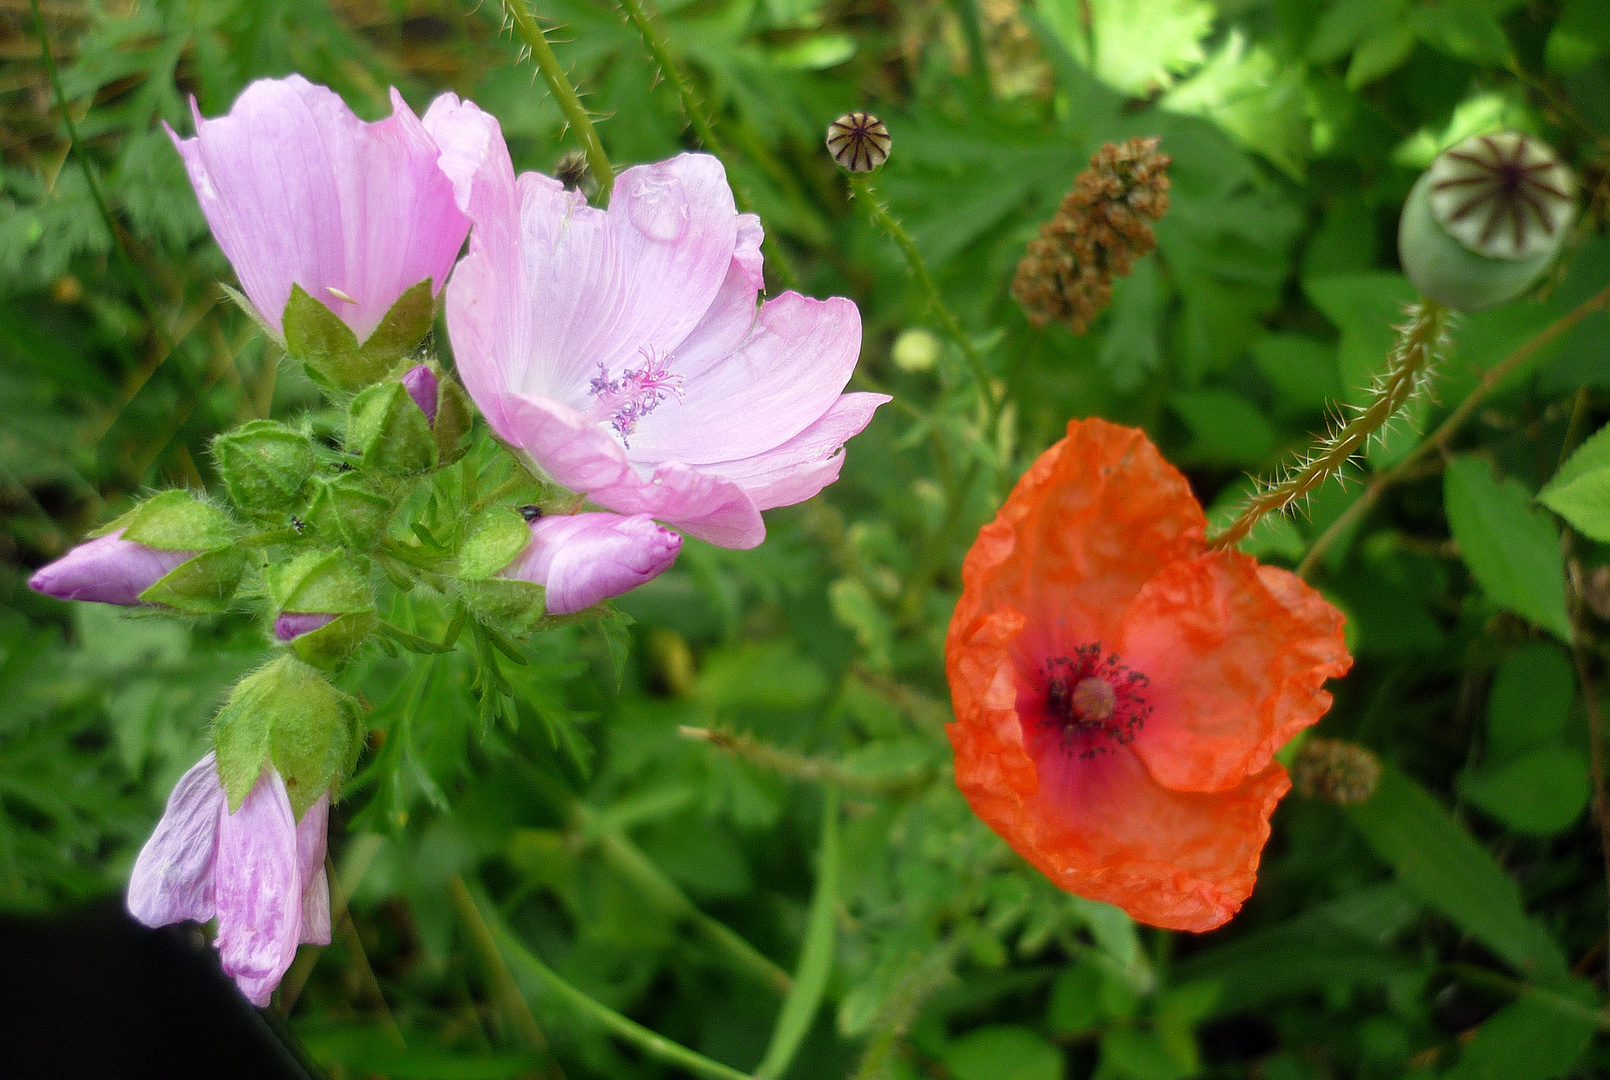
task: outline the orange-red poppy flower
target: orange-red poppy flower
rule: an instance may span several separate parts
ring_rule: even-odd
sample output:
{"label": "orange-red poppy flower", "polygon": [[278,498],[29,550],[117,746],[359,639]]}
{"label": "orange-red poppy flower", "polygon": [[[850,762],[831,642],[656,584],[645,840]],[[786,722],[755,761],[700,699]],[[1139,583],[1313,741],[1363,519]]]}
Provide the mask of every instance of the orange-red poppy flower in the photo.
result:
{"label": "orange-red poppy flower", "polygon": [[1251,892],[1272,809],[1291,784],[1273,754],[1296,732],[1320,719],[1332,701],[1322,684],[1350,668],[1339,612],[1294,575],[1232,550],[1206,551],[1204,514],[1182,475],[1163,459],[1142,431],[1093,420],[1070,422],[1067,437],[1047,450],[1024,475],[993,522],[982,529],[963,566],[963,592],[948,630],[946,655],[956,721],[949,726],[958,785],[980,818],[1059,885],[1083,896],[1118,904],[1140,921],[1177,929],[1204,931],[1227,922]]}

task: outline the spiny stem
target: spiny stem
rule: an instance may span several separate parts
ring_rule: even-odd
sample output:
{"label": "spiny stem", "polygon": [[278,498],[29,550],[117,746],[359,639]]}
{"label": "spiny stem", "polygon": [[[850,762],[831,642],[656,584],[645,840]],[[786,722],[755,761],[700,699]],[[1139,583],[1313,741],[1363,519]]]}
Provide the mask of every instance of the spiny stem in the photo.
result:
{"label": "spiny stem", "polygon": [[[753,212],[753,202],[746,190],[737,184],[731,159],[725,145],[716,134],[712,121],[689,80],[671,53],[668,40],[656,24],[642,0],[619,0],[629,21],[638,32],[656,64],[677,94],[681,106],[701,144],[723,163],[740,211]],[[785,288],[797,287],[797,279],[785,255],[768,230],[763,241],[766,259]]]}
{"label": "spiny stem", "polygon": [[1429,454],[1445,452],[1452,438],[1492,391],[1540,350],[1573,328],[1587,316],[1610,306],[1609,286],[1553,322],[1516,348],[1510,355],[1486,372],[1480,381],[1429,437],[1397,465],[1375,477],[1361,495],[1315,541],[1297,569],[1298,575],[1306,579],[1330,546],[1370,509],[1389,486],[1421,472],[1421,463]]}
{"label": "spiny stem", "polygon": [[1239,517],[1227,528],[1207,545],[1215,550],[1230,547],[1244,539],[1265,515],[1281,510],[1318,489],[1326,480],[1340,472],[1358,451],[1427,386],[1432,369],[1444,349],[1448,310],[1432,301],[1424,300],[1410,307],[1408,323],[1402,327],[1385,372],[1375,381],[1370,402],[1345,424],[1335,428],[1308,460],[1289,472],[1287,476],[1254,494]]}
{"label": "spiny stem", "polygon": [[904,256],[942,330],[961,350],[986,408],[985,442],[994,447],[1002,403],[997,399],[991,377],[983,358],[942,296],[915,244],[901,224],[877,196],[868,179],[860,176],[849,181],[852,190],[864,206],[871,222],[893,240]]}
{"label": "spiny stem", "polygon": [[695,726],[681,726],[678,730],[681,736],[703,740],[763,768],[809,782],[823,783],[841,789],[869,795],[886,795],[917,786],[927,779],[927,770],[918,776],[903,781],[883,782],[847,773],[836,761],[803,755],[771,746],[745,734]]}
{"label": "spiny stem", "polygon": [[819,1007],[831,972],[838,905],[838,884],[840,873],[839,794],[830,786],[824,793],[823,818],[816,883],[809,911],[807,927],[793,986],[783,1004],[764,1059],[754,1072],[758,1080],[778,1080],[786,1074]]}
{"label": "spiny stem", "polygon": [[505,9],[512,19],[516,32],[529,48],[533,59],[566,119],[580,140],[590,168],[599,183],[598,202],[606,205],[615,180],[614,170],[603,148],[589,114],[581,102],[551,47],[545,33],[526,8],[526,0],[503,0]]}
{"label": "spiny stem", "polygon": [[[494,917],[486,920],[496,946],[511,966],[528,973],[545,986],[549,992],[618,1037],[637,1046],[651,1057],[709,1080],[753,1080],[744,1074],[659,1035],[604,1005],[571,985],[529,951]],[[480,911],[473,898],[466,890],[471,905]]]}
{"label": "spiny stem", "polygon": [[[544,1058],[551,1058],[551,1049],[532,1012],[522,996],[485,921],[481,916],[468,889],[459,875],[454,875],[448,883],[451,900],[469,931],[483,959],[492,972],[497,995],[502,1001],[502,1008],[520,1031],[523,1038]],[[563,1076],[556,1063],[552,1063],[554,1076]]]}

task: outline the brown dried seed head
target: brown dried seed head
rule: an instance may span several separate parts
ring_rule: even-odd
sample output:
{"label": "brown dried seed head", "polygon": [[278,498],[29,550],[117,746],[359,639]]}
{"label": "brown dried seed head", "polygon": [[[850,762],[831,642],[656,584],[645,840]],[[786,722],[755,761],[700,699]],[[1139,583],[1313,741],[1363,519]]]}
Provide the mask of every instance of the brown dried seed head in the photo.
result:
{"label": "brown dried seed head", "polygon": [[1129,275],[1136,259],[1153,250],[1157,242],[1151,225],[1167,211],[1170,157],[1158,152],[1159,138],[1136,138],[1117,144],[1105,143],[1079,175],[1053,218],[1043,224],[1017,269],[1011,291],[1036,326],[1059,320],[1081,335],[1111,300],[1113,278]]}
{"label": "brown dried seed head", "polygon": [[1372,752],[1358,745],[1341,740],[1315,737],[1307,740],[1297,754],[1292,767],[1293,784],[1301,794],[1345,806],[1367,801],[1375,791],[1381,772],[1380,762]]}
{"label": "brown dried seed head", "polygon": [[842,115],[830,124],[827,131],[826,145],[837,163],[852,173],[866,173],[877,169],[887,160],[892,144],[892,140],[885,125],[873,114],[858,111]]}

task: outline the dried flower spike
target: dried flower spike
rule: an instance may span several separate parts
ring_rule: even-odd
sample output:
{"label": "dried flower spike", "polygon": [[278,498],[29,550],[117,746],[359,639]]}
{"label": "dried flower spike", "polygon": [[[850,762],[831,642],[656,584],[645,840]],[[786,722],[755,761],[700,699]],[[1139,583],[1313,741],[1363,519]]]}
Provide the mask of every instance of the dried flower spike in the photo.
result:
{"label": "dried flower spike", "polygon": [[1154,250],[1157,241],[1151,225],[1167,211],[1169,181],[1166,170],[1172,158],[1157,152],[1160,139],[1135,137],[1120,144],[1107,143],[1091,158],[1090,167],[1081,172],[1053,218],[1043,225],[1017,268],[1011,291],[1037,327],[1054,320],[1068,325],[1077,335],[1086,332],[1092,320],[1111,302],[1113,278],[1129,275],[1136,259]]}
{"label": "dried flower spike", "polygon": [[1293,763],[1292,774],[1296,789],[1305,796],[1316,797],[1340,806],[1352,805],[1368,800],[1374,792],[1380,778],[1381,766],[1374,754],[1366,748],[1341,740],[1322,738],[1311,738],[1301,747]]}
{"label": "dried flower spike", "polygon": [[1552,263],[1575,216],[1577,183],[1572,173],[1545,143],[1519,132],[1506,131],[1472,137],[1441,153],[1415,185],[1406,203],[1400,226],[1399,253],[1406,273],[1425,296],[1458,310],[1474,311],[1508,301],[1526,291]]}
{"label": "dried flower spike", "polygon": [[837,163],[851,173],[865,173],[873,171],[882,166],[889,156],[892,141],[885,124],[873,114],[858,111],[842,115],[829,125],[826,140],[827,147]]}

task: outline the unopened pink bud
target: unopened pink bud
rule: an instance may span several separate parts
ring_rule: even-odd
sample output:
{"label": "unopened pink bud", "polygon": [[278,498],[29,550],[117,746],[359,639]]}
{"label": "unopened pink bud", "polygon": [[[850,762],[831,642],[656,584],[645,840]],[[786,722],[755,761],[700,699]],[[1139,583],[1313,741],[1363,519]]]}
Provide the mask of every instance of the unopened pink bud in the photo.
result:
{"label": "unopened pink bud", "polygon": [[338,617],[331,613],[281,612],[275,619],[273,630],[276,639],[282,642],[289,642],[303,635],[320,629]]}
{"label": "unopened pink bud", "polygon": [[518,578],[546,586],[546,612],[557,615],[576,612],[645,584],[674,564],[682,544],[682,536],[658,524],[647,514],[623,516],[606,512],[541,517],[530,524],[532,541],[500,576]]}
{"label": "unopened pink bud", "polygon": [[402,376],[401,381],[411,397],[425,415],[428,423],[434,427],[438,404],[438,381],[434,373],[428,366],[421,364],[410,369]]}
{"label": "unopened pink bud", "polygon": [[64,600],[82,600],[129,606],[141,605],[140,595],[174,569],[198,554],[194,551],[158,549],[122,539],[123,529],[78,545],[61,558],[39,569],[29,580],[29,586],[35,591]]}

